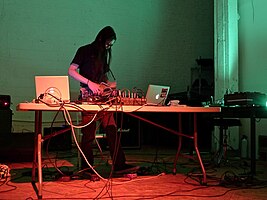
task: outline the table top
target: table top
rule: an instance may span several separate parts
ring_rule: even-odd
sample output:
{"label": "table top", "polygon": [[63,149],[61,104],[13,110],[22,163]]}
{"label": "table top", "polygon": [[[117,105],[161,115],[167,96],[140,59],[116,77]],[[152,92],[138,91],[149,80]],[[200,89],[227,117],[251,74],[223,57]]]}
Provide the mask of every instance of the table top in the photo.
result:
{"label": "table top", "polygon": [[51,106],[43,103],[20,103],[16,106],[17,111],[54,111],[63,110],[65,109],[69,111],[77,112],[86,111],[97,112],[102,110],[114,112],[116,111],[125,112],[162,112],[195,113],[204,113],[217,112],[221,112],[221,107],[201,107],[179,106],[158,106],[136,105],[106,105],[86,104],[82,104],[68,103],[64,104],[64,106],[57,105],[53,105],[53,103]]}

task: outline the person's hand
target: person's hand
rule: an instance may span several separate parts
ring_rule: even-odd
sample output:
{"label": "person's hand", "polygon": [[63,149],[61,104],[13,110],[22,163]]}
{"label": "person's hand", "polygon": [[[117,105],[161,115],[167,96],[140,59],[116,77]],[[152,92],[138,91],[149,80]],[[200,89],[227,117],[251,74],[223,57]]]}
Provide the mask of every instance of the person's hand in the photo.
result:
{"label": "person's hand", "polygon": [[108,82],[109,87],[113,89],[116,89],[117,85],[117,82]]}
{"label": "person's hand", "polygon": [[100,89],[99,85],[100,87],[100,85],[91,81],[88,81],[88,85],[89,89],[94,93],[92,94],[97,94],[97,95],[101,93]]}

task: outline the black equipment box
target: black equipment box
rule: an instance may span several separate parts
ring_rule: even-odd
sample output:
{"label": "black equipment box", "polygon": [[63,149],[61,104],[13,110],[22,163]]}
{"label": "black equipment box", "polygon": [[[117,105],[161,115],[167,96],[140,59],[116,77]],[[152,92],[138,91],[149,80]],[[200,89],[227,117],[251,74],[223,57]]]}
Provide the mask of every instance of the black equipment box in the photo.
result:
{"label": "black equipment box", "polygon": [[237,105],[242,106],[266,106],[266,94],[265,94],[258,92],[236,92],[232,94],[228,94],[224,95],[224,105],[229,106]]}
{"label": "black equipment box", "polygon": [[10,108],[11,99],[10,95],[0,95],[0,108],[1,110],[5,110]]}

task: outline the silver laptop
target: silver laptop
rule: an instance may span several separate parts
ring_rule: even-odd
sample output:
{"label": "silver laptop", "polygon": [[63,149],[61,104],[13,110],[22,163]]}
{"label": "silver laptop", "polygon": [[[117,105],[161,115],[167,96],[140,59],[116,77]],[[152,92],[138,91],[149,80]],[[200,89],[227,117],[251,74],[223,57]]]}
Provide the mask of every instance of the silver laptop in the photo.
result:
{"label": "silver laptop", "polygon": [[168,95],[169,94],[170,86],[156,85],[150,84],[147,91],[146,96],[147,105],[165,105],[165,102]]}
{"label": "silver laptop", "polygon": [[40,99],[46,103],[55,104],[61,102],[66,102],[64,103],[70,102],[69,80],[68,76],[35,76],[36,99]]}

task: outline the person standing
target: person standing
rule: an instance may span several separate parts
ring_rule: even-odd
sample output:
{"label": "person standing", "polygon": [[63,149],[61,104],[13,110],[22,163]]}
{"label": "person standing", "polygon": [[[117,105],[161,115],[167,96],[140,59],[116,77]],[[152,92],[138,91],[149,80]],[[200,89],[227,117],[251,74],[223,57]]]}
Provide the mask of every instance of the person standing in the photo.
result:
{"label": "person standing", "polygon": [[[80,98],[81,98],[85,90],[88,95],[101,95],[101,83],[106,83],[104,84],[111,88],[116,88],[116,81],[109,81],[110,74],[115,79],[110,69],[111,56],[111,49],[117,38],[114,29],[110,26],[106,26],[98,33],[95,39],[92,43],[79,47],[72,61],[68,70],[69,76],[80,82],[81,89],[82,93]],[[102,129],[105,131],[109,148],[112,159],[113,167],[114,172],[121,173],[139,169],[138,167],[127,164],[124,152],[118,139],[117,126],[112,112],[106,112],[100,117]],[[96,121],[94,121],[82,129],[81,149],[92,166],[93,166],[94,162],[92,143],[95,139],[96,125]],[[82,112],[82,122],[85,124],[91,121],[94,114],[89,112]],[[89,167],[84,158],[82,156],[81,164],[81,168],[85,169]]]}

